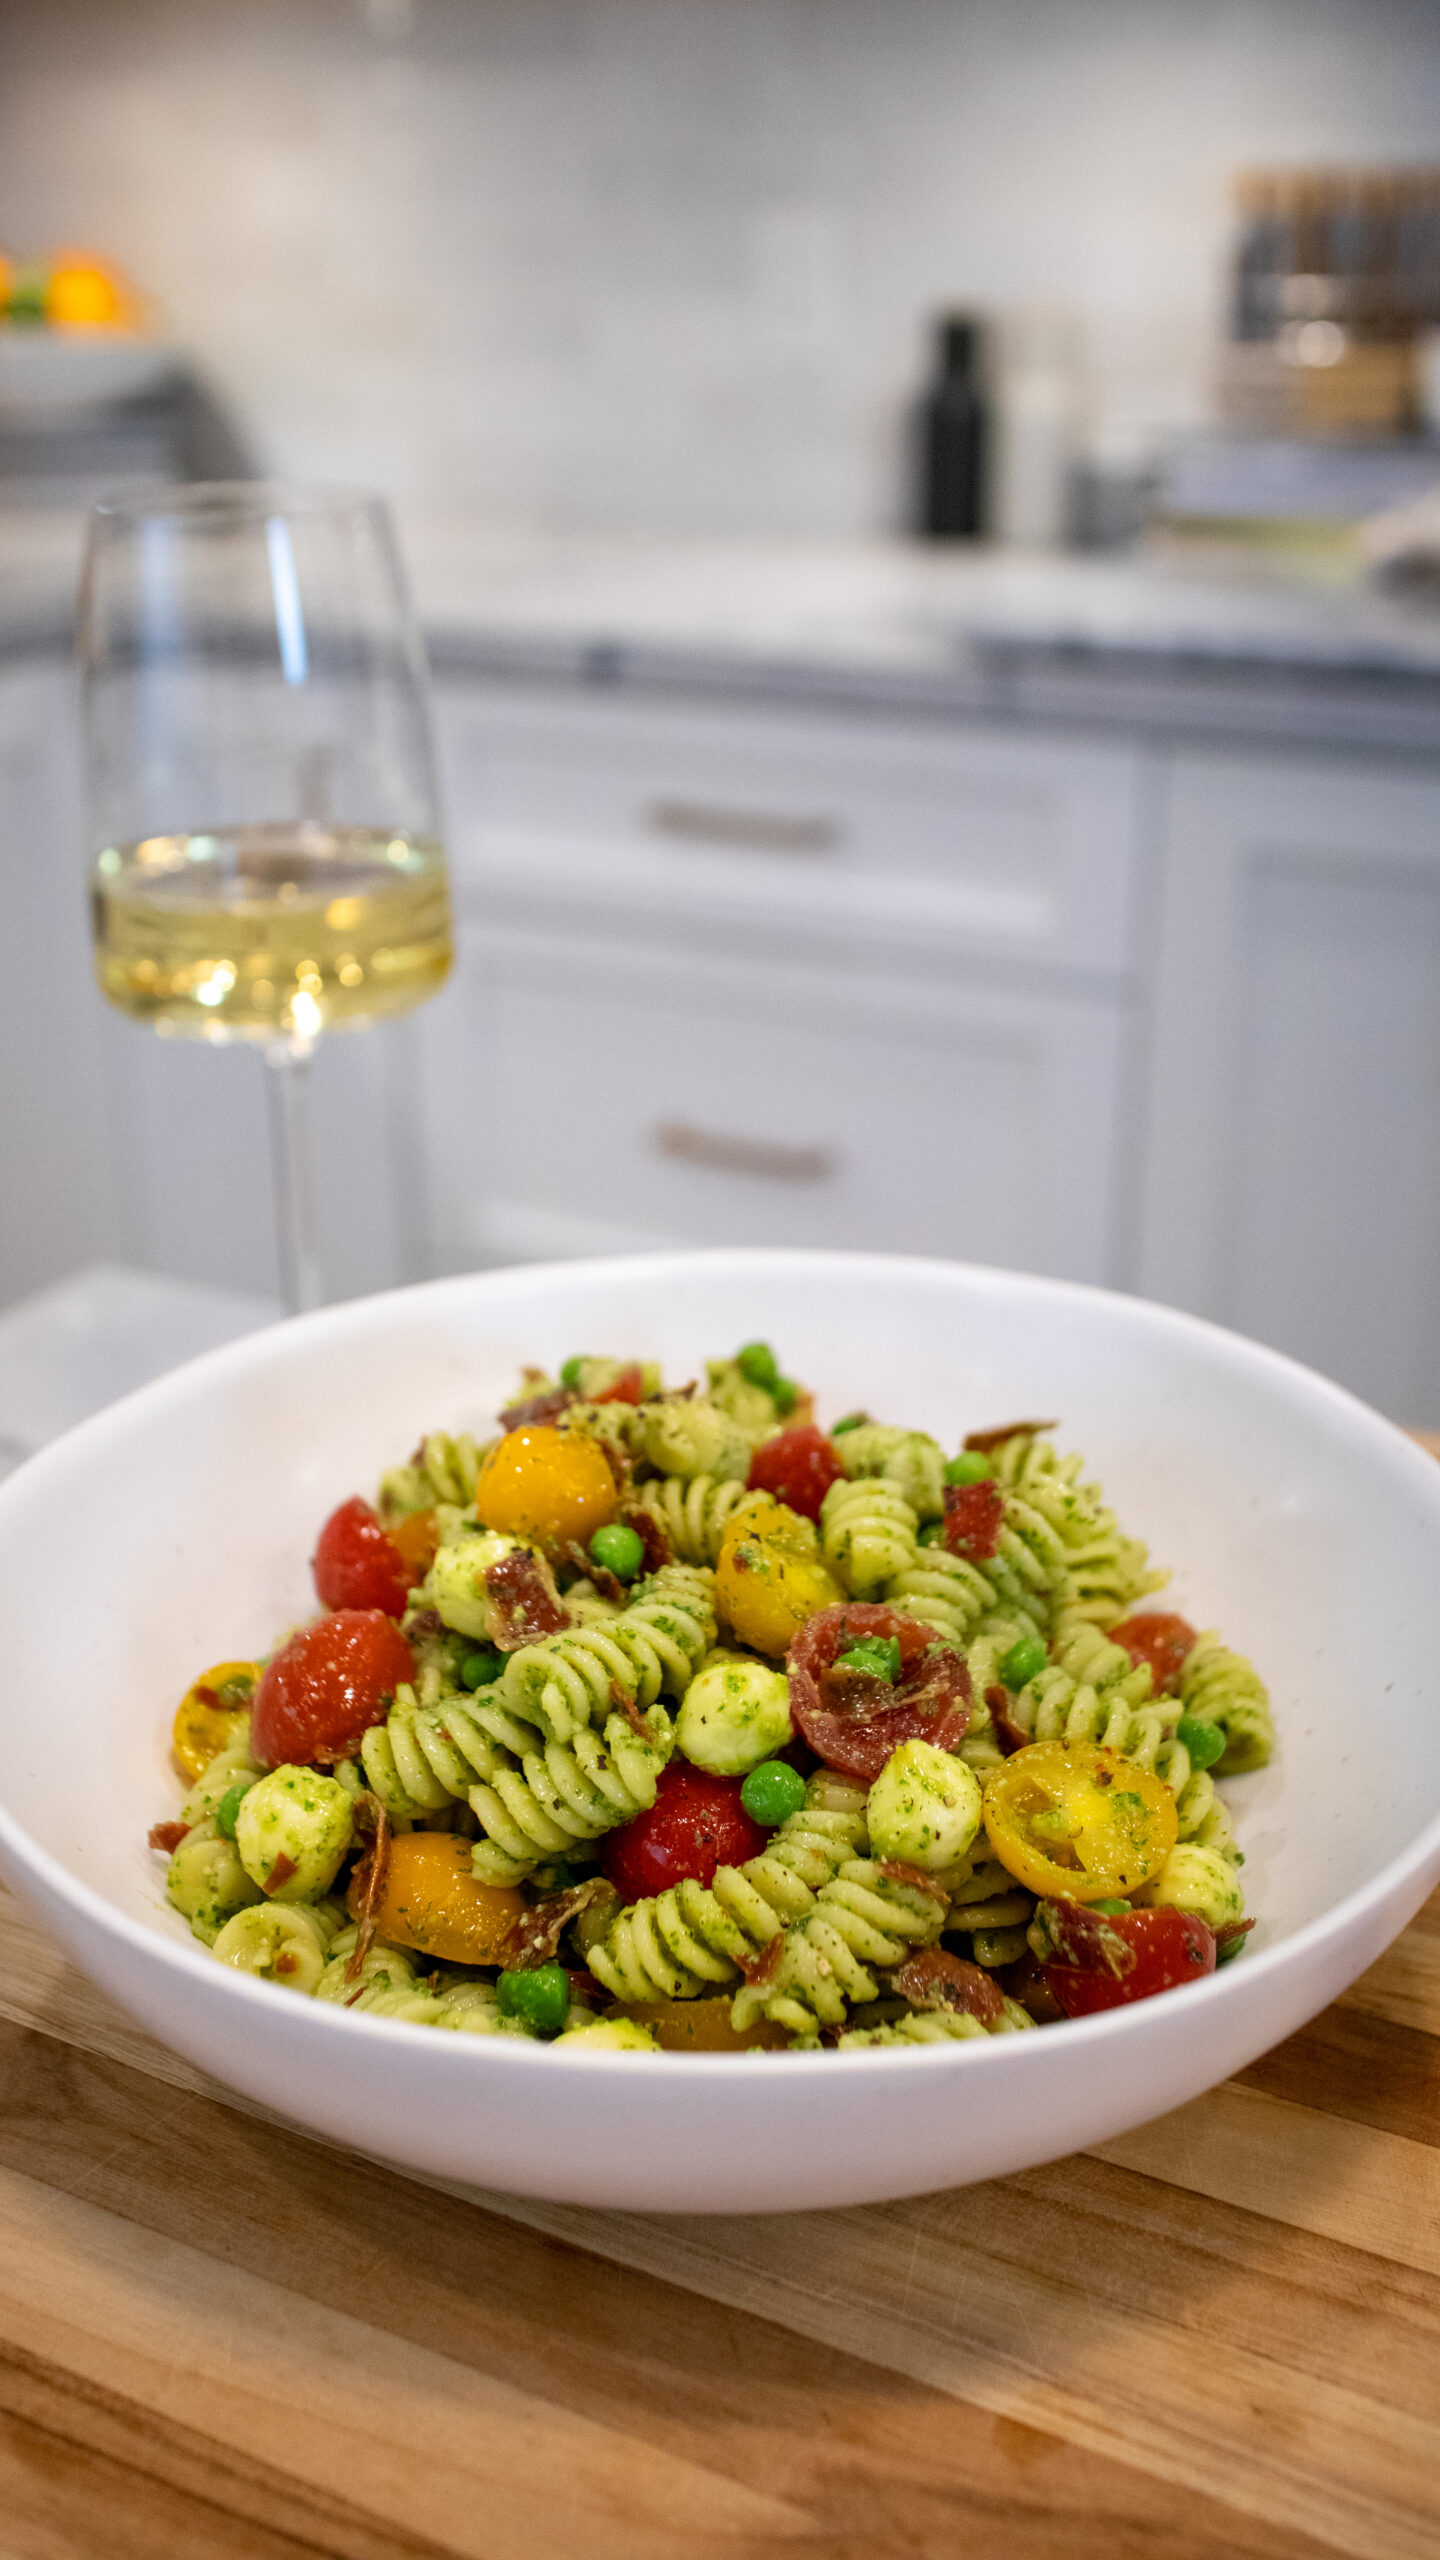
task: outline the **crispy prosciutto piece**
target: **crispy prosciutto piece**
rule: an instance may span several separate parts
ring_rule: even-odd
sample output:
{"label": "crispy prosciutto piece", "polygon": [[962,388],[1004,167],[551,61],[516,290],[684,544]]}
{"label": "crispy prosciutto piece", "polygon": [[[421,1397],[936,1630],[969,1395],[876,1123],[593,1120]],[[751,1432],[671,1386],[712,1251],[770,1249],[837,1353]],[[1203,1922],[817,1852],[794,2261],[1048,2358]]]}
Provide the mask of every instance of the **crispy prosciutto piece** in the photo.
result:
{"label": "crispy prosciutto piece", "polygon": [[651,1512],[642,1505],[623,1502],[618,1517],[640,1537],[644,1551],[644,1572],[648,1577],[672,1561],[672,1549],[664,1529]]}
{"label": "crispy prosciutto piece", "polygon": [[1007,1757],[1028,1744],[1034,1737],[1018,1725],[1009,1713],[1010,1694],[1002,1684],[996,1683],[987,1687],[984,1693],[985,1703],[990,1710],[995,1737],[1001,1751]]}
{"label": "crispy prosciutto piece", "polygon": [[147,1838],[149,1848],[171,1856],[188,1834],[190,1826],[178,1820],[157,1822],[150,1827]]}
{"label": "crispy prosciutto piece", "polygon": [[570,1617],[556,1595],[552,1580],[533,1551],[518,1547],[485,1572],[491,1640],[501,1651],[514,1652],[570,1625]]}
{"label": "crispy prosciutto piece", "polygon": [[523,1425],[550,1423],[579,1400],[573,1390],[559,1386],[520,1400],[498,1414],[498,1418],[502,1431],[507,1433]]}
{"label": "crispy prosciutto piece", "polygon": [[946,2010],[969,2015],[988,2026],[1005,2014],[1002,1990],[984,1969],[941,1948],[929,1948],[905,1960],[890,1977],[891,1984],[915,2009]]}
{"label": "crispy prosciutto piece", "polygon": [[1157,1694],[1178,1691],[1184,1662],[1198,1640],[1197,1631],[1183,1617],[1171,1612],[1145,1611],[1120,1622],[1108,1630],[1109,1639],[1124,1649],[1134,1664],[1148,1663]]}
{"label": "crispy prosciutto piece", "polygon": [[972,1484],[947,1487],[945,1493],[944,1544],[949,1552],[975,1565],[983,1565],[997,1550],[1005,1509],[1005,1495],[999,1484],[988,1477]]}
{"label": "crispy prosciutto piece", "polygon": [[[887,1606],[852,1602],[821,1610],[796,1632],[788,1656],[790,1716],[809,1746],[826,1765],[872,1783],[900,1742],[916,1737],[953,1750],[966,1731],[972,1694],[968,1671],[961,1657],[926,1627]],[[896,1683],[836,1668],[836,1657],[865,1637],[895,1638],[901,1649],[901,1675]]]}
{"label": "crispy prosciutto piece", "polygon": [[1059,1427],[1056,1419],[1022,1419],[968,1433],[963,1444],[966,1450],[986,1454],[1016,1436],[1039,1436]]}
{"label": "crispy prosciutto piece", "polygon": [[533,1903],[512,1925],[504,1949],[504,1965],[513,1970],[529,1970],[555,1961],[562,1932],[571,1920],[597,1900],[610,1897],[613,1889],[604,1876],[597,1876]]}

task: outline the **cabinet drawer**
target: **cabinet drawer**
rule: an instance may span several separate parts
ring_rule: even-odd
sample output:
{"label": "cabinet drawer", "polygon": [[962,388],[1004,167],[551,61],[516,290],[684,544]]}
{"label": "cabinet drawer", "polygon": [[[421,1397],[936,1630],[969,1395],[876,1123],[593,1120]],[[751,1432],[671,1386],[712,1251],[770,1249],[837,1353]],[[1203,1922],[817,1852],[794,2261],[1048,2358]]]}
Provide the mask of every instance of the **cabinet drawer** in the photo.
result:
{"label": "cabinet drawer", "polygon": [[471,939],[460,984],[429,1027],[436,1210],[451,1264],[623,1249],[661,1242],[815,1245],[949,1254],[1097,1280],[1107,1276],[1124,1011],[1089,995],[1010,996],[989,990],[917,998],[913,988],[839,975],[822,990],[778,973],[609,952],[508,933]]}
{"label": "cabinet drawer", "polygon": [[1090,971],[1123,969],[1130,959],[1141,759],[1129,749],[892,720],[678,709],[643,701],[469,688],[444,694],[440,722],[457,878],[479,891],[577,913],[717,926],[739,935],[821,935]]}

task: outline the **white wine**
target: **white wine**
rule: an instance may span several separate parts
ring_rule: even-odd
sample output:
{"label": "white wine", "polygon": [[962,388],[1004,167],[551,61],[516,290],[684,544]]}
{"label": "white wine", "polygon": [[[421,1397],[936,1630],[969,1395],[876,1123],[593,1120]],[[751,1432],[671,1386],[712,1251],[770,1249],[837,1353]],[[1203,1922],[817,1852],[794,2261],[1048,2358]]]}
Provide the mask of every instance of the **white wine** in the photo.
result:
{"label": "white wine", "polygon": [[152,839],[102,852],[91,875],[91,901],[97,977],[109,1001],[163,1033],[219,1040],[306,1036],[403,1012],[437,991],[453,957],[444,850],[432,840],[376,829],[291,822]]}

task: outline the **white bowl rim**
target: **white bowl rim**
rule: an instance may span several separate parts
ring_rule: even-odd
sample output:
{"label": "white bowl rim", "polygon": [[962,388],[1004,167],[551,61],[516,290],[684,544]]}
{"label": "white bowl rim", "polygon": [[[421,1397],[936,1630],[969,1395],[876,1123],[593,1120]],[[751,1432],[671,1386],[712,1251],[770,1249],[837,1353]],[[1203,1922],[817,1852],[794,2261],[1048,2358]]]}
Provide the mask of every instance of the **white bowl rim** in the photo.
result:
{"label": "white bowl rim", "polygon": [[[300,1347],[308,1335],[361,1329],[377,1307],[462,1300],[491,1279],[506,1286],[562,1272],[641,1280],[683,1267],[861,1266],[874,1275],[939,1271],[1000,1292],[1128,1308],[1132,1319],[1160,1334],[1219,1341],[1263,1375],[1294,1379],[1413,1470],[1416,1487],[1440,1507],[1440,1465],[1401,1429],[1343,1388],[1293,1359],[1191,1313],[1101,1287],[932,1257],[792,1248],[724,1247],[515,1265],[415,1284],[288,1318],[195,1357],[81,1422],[26,1460],[0,1487],[0,1542],[11,1488],[67,1462],[76,1444],[102,1446],[136,1411],[183,1399],[197,1375],[243,1374],[280,1337]],[[161,1936],[120,1910],[36,1843],[0,1801],[0,1844],[54,1896],[147,1958],[273,2017],[276,1989],[221,1965],[193,1944]],[[563,2059],[644,2077],[683,2064],[687,2081],[710,2079],[734,2087],[737,2062],[770,2078],[825,2069],[914,2070],[972,2062],[992,2045],[988,2037],[910,2047],[685,2055],[578,2048]],[[1440,1853],[1439,1810],[1410,1844],[1350,1894],[1276,1943],[1183,1988],[1197,2019],[1248,1982],[1286,1971],[1298,1957],[1324,1948],[1408,1886]],[[306,2001],[302,2007],[322,2035],[367,2036],[385,2047],[413,2050],[418,2037],[443,2071],[552,2071],[562,2059],[559,2047],[510,2036],[439,2035],[431,2028]],[[1096,2048],[1146,2031],[1148,1999],[1066,2022],[1068,2051]],[[1054,2049],[1045,2033],[1003,2038],[1010,2069],[1037,2068]]]}

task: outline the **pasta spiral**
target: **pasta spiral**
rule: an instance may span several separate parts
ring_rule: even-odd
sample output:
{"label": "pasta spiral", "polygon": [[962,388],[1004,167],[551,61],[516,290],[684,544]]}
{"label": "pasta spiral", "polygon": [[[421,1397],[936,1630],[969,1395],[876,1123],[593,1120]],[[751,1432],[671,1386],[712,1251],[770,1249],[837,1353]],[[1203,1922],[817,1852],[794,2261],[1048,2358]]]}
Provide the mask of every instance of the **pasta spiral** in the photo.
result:
{"label": "pasta spiral", "polygon": [[1006,1998],[1003,2015],[989,2026],[967,2013],[949,2011],[920,2012],[874,2027],[848,2029],[837,2038],[838,2049],[885,2048],[906,2045],[934,2044],[1023,2031],[1032,2028],[1036,2023],[1016,2001]]}
{"label": "pasta spiral", "polygon": [[1007,1496],[995,1553],[979,1565],[938,1545],[916,1549],[885,1595],[892,1605],[930,1625],[963,1650],[989,1613],[999,1608],[1024,1614],[1024,1632],[1045,1633],[1065,1583],[1067,1559],[1052,1525],[1031,1504],[1012,1494]]}
{"label": "pasta spiral", "polygon": [[1159,1587],[1169,1576],[1151,1569],[1144,1543],[1125,1534],[1097,1488],[1078,1482],[1083,1462],[1078,1454],[1059,1455],[1052,1443],[1019,1433],[990,1452],[996,1478],[1044,1520],[1063,1549],[1064,1587],[1057,1601],[1057,1616],[1090,1620],[1102,1626],[1115,1623],[1142,1595]]}
{"label": "pasta spiral", "polygon": [[713,1574],[706,1569],[677,1563],[660,1569],[620,1615],[605,1622],[567,1629],[511,1653],[499,1686],[503,1703],[512,1715],[538,1728],[546,1742],[564,1743],[608,1713],[617,1693],[645,1710],[665,1691],[681,1696],[716,1637]]}
{"label": "pasta spiral", "polygon": [[518,1884],[542,1858],[561,1854],[612,1829],[655,1803],[656,1784],[673,1751],[671,1719],[658,1707],[648,1717],[644,1737],[618,1711],[608,1718],[602,1736],[587,1725],[579,1726],[568,1741],[532,1745],[517,1759],[506,1759],[470,1791],[468,1800],[485,1836],[473,1851],[474,1872],[482,1881],[494,1884]]}
{"label": "pasta spiral", "polygon": [[881,1478],[839,1479],[826,1492],[821,1509],[821,1539],[824,1556],[851,1598],[866,1600],[914,1563],[917,1513],[893,1485]]}
{"label": "pasta spiral", "polygon": [[732,1511],[746,1498],[747,1486],[742,1478],[721,1478],[704,1473],[687,1481],[671,1477],[650,1481],[640,1488],[638,1500],[662,1528],[675,1557],[690,1564],[715,1566],[725,1528]]}
{"label": "pasta spiral", "polygon": [[1057,1646],[1054,1657],[1015,1697],[1009,1710],[1012,1719],[1032,1740],[1107,1747],[1157,1774],[1178,1796],[1191,1777],[1191,1761],[1185,1747],[1171,1731],[1177,1711],[1170,1701],[1155,1701],[1149,1664],[1135,1665],[1122,1647],[1112,1644],[1092,1622],[1079,1620]]}
{"label": "pasta spiral", "polygon": [[1185,1714],[1217,1724],[1226,1735],[1226,1750],[1218,1765],[1221,1776],[1257,1769],[1270,1761],[1276,1736],[1266,1688],[1248,1659],[1226,1648],[1214,1630],[1203,1632],[1185,1661],[1181,1676],[1181,1704]]}
{"label": "pasta spiral", "polygon": [[361,1741],[360,1756],[367,1782],[393,1819],[412,1821],[468,1796],[470,1789],[504,1764],[504,1754],[484,1727],[471,1700],[455,1692],[433,1706],[417,1706],[413,1690],[402,1684],[386,1723],[369,1728]]}
{"label": "pasta spiral", "polygon": [[855,1787],[851,1810],[823,1810],[808,1802],[780,1826],[766,1849],[740,1867],[720,1866],[709,1889],[692,1880],[623,1910],[588,1958],[591,1972],[617,1998],[629,2001],[696,1997],[709,1986],[727,1983],[779,1930],[814,1911],[817,1895],[865,1843],[864,1788]]}
{"label": "pasta spiral", "polygon": [[380,1489],[382,1512],[402,1514],[443,1504],[466,1509],[473,1503],[476,1479],[487,1448],[468,1434],[428,1433],[410,1463],[390,1470],[382,1477]]}
{"label": "pasta spiral", "polygon": [[742,1985],[731,2008],[734,2025],[741,2030],[763,2016],[801,2036],[813,2036],[819,2024],[840,2024],[848,2003],[875,1998],[878,1990],[871,1967],[894,1966],[913,1948],[933,1943],[945,1924],[948,1908],[945,1896],[888,1878],[875,1861],[851,1857],[819,1892],[813,1911],[788,1930],[778,1968],[770,1980]]}

